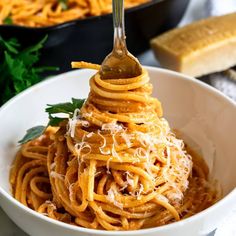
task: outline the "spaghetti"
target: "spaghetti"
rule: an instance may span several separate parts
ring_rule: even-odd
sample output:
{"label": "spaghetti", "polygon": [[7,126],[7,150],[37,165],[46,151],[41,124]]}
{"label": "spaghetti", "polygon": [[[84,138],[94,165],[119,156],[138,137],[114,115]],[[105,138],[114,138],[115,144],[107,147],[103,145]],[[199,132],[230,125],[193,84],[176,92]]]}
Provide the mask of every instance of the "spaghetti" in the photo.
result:
{"label": "spaghetti", "polygon": [[[201,211],[214,203],[218,198],[216,189],[207,181],[208,169],[204,161],[196,155],[189,155],[182,140],[178,139],[171,131],[168,123],[162,116],[162,108],[160,102],[151,96],[152,89],[147,72],[143,68],[143,73],[136,78],[102,80],[98,72],[90,80],[90,94],[80,111],[76,110],[72,119],[61,122],[58,128],[49,127],[43,135],[37,139],[24,144],[18,152],[11,171],[10,180],[14,197],[23,204],[51,218],[71,224],[95,229],[116,230],[132,230],[163,225],[186,218]],[[87,67],[99,70],[99,66],[83,62],[84,63],[73,63],[73,67]]]}
{"label": "spaghetti", "polygon": [[[9,23],[23,26],[36,27],[41,27],[64,23],[65,22],[77,19],[83,19],[87,17],[93,16],[97,16],[110,13],[112,12],[112,0],[0,0],[0,24],[9,24]],[[125,0],[124,3],[126,8],[130,8],[144,3],[151,0]]]}

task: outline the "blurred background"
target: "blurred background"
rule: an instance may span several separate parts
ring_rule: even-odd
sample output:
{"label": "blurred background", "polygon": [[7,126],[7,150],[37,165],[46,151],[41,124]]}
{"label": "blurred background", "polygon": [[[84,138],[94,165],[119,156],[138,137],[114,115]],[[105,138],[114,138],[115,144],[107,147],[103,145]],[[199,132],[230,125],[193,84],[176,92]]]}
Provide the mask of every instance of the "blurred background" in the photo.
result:
{"label": "blurred background", "polygon": [[[32,20],[36,22],[32,27],[29,22],[24,19],[19,20],[20,17],[8,15],[13,23],[0,25],[0,34],[4,39],[17,38],[23,47],[30,46],[38,42],[48,34],[48,38],[41,52],[40,64],[47,66],[58,66],[61,72],[70,70],[70,62],[75,60],[79,61],[82,60],[97,63],[101,63],[107,54],[112,50],[113,42],[113,27],[112,16],[105,7],[100,7],[101,11],[93,12],[97,9],[90,4],[88,4],[89,13],[80,19],[73,19],[73,14],[69,21],[62,22],[59,24],[52,24],[50,20],[55,20],[54,16],[49,17],[45,20],[41,20],[43,25],[37,25],[36,19],[31,16]],[[159,34],[176,26],[182,18],[190,0],[125,0],[127,3],[131,2],[132,4],[126,4],[125,24],[127,39],[127,45],[130,51],[136,56],[143,52],[149,48],[149,40]],[[58,17],[64,18],[63,11]],[[111,1],[106,1],[108,6],[111,6]],[[24,7],[15,10],[24,11]]]}

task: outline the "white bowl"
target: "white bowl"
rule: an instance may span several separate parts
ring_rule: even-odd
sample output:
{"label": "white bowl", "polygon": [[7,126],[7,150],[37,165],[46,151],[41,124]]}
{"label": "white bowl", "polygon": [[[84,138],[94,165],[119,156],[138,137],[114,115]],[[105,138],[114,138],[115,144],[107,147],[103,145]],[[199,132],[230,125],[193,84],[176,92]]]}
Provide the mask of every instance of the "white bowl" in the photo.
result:
{"label": "white bowl", "polygon": [[235,169],[236,165],[235,143],[236,139],[236,105],[232,101],[216,90],[192,78],[166,70],[148,67],[148,69],[154,88],[154,96],[159,98],[163,105],[164,109],[164,115],[169,121],[172,127],[178,129],[184,134],[186,141],[192,145],[202,153],[208,164],[213,178],[218,179],[223,189],[223,199],[211,207],[196,215],[182,221],[164,226],[143,230],[124,232],[111,232],[99,230],[94,230],[73,226],[50,219],[33,211],[19,203],[11,196],[9,182],[9,168],[13,160],[17,147],[17,142],[24,134],[27,129],[33,126],[41,124],[46,124],[47,116],[44,110],[47,103],[51,104],[60,102],[69,101],[71,97],[82,98],[87,96],[89,89],[88,81],[90,77],[94,72],[90,70],[78,70],[60,75],[36,85],[17,96],[3,106],[0,111],[0,205],[12,220],[27,233],[33,236],[47,236],[52,235],[63,236],[67,235],[74,236],[117,235],[124,235],[135,236],[139,235],[160,236],[184,236],[205,235],[215,229],[222,219],[236,202],[236,173]]}

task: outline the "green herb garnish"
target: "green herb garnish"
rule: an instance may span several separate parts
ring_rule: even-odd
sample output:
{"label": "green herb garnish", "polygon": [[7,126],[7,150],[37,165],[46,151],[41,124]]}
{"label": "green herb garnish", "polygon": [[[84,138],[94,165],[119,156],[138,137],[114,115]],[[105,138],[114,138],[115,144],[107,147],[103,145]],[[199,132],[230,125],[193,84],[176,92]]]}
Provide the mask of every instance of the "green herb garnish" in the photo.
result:
{"label": "green herb garnish", "polygon": [[25,49],[22,49],[17,39],[13,39],[5,40],[0,36],[0,106],[9,99],[25,89],[37,83],[42,80],[41,73],[47,71],[56,70],[59,68],[53,67],[35,67],[40,58],[40,51],[47,39],[47,36],[43,38],[40,42],[35,45]]}
{"label": "green herb garnish", "polygon": [[65,120],[65,118],[63,117],[56,117],[52,115],[59,114],[67,115],[67,118],[72,118],[73,115],[75,110],[81,108],[85,100],[86,99],[78,99],[72,98],[72,102],[62,103],[51,105],[52,104],[47,104],[48,107],[44,110],[49,114],[49,121],[48,126],[58,126],[61,121]]}
{"label": "green herb garnish", "polygon": [[68,8],[68,1],[66,0],[59,0],[57,1],[61,4],[62,10],[67,10]]}
{"label": "green herb garnish", "polygon": [[84,99],[78,99],[72,98],[72,102],[62,103],[52,105],[48,104],[47,106],[48,106],[45,110],[47,113],[52,114],[64,113],[69,114],[70,118],[73,114],[75,109],[80,108],[81,108],[84,102]]}
{"label": "green herb garnish", "polygon": [[[48,104],[46,109],[44,110],[48,113],[49,121],[47,125],[47,126],[36,126],[27,130],[26,135],[18,142],[21,144],[25,143],[41,136],[47,127],[50,126],[58,126],[60,122],[73,117],[74,111],[81,108],[85,101],[85,99],[78,99],[72,98],[71,102],[55,104],[51,105],[52,104]],[[64,117],[59,117],[54,115],[56,114],[60,114]]]}
{"label": "green herb garnish", "polygon": [[13,21],[11,17],[9,16],[7,17],[3,20],[4,25],[5,24],[12,25],[13,23]]}
{"label": "green herb garnish", "polygon": [[22,144],[34,139],[40,136],[44,131],[46,127],[44,126],[36,126],[34,127],[33,127],[27,130],[25,136],[18,142],[21,143],[22,143]]}
{"label": "green herb garnish", "polygon": [[7,40],[4,40],[0,35],[0,49],[4,51],[8,51],[6,52],[13,54],[17,54],[19,53],[18,49],[20,46],[20,45],[17,40],[18,39],[13,38],[6,41]]}

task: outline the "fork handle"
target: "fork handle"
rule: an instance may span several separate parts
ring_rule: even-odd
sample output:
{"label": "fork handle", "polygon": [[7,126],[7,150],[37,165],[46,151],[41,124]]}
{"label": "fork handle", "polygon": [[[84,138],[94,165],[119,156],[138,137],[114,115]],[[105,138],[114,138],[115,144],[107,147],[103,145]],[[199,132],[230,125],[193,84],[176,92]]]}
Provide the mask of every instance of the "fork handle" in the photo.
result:
{"label": "fork handle", "polygon": [[127,53],[126,40],[125,34],[124,17],[124,0],[112,0],[113,16],[114,34],[114,40],[113,51],[119,55],[124,55],[122,54]]}

